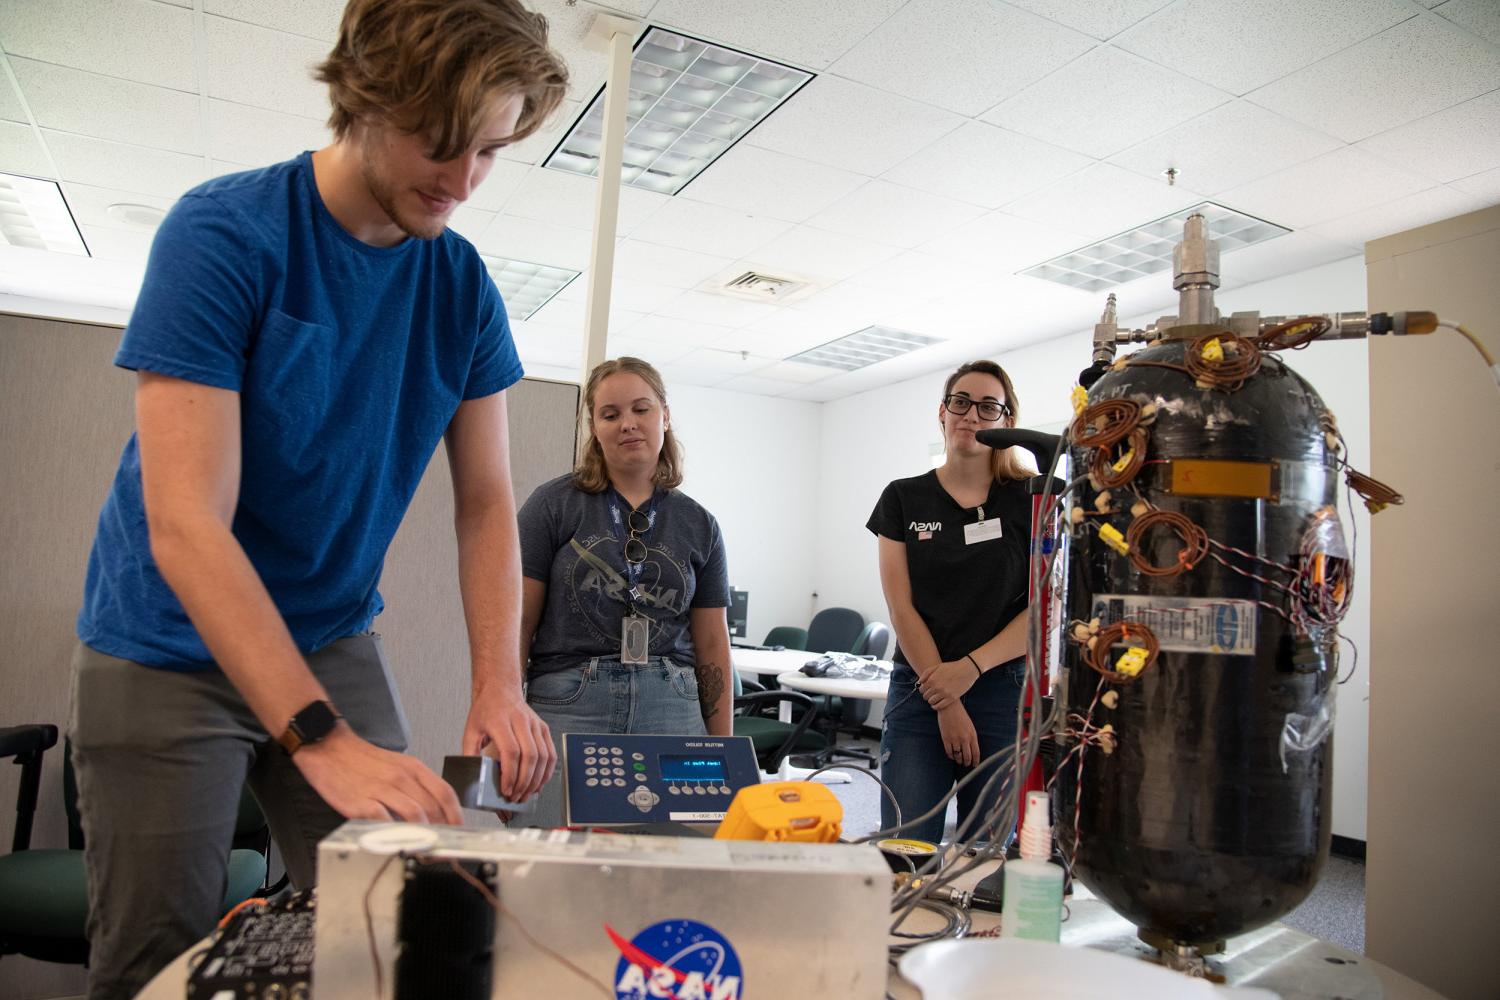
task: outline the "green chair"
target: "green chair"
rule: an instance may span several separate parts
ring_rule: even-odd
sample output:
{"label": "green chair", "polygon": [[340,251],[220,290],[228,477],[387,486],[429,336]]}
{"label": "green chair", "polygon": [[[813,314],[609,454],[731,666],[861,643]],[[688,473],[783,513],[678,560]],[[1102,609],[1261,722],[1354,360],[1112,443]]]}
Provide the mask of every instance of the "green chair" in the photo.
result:
{"label": "green chair", "polygon": [[[742,681],[735,671],[733,735],[751,738],[760,770],[767,773],[777,773],[783,759],[793,753],[820,752],[828,747],[828,737],[812,727],[820,714],[815,700],[804,694],[783,689],[769,690]],[[783,700],[801,708],[800,718],[790,723],[762,714]]]}
{"label": "green chair", "polygon": [[790,626],[776,626],[769,631],[762,645],[770,647],[780,646],[790,649],[798,650],[807,648],[808,633],[806,629]]}
{"label": "green chair", "polygon": [[[11,853],[0,857],[0,956],[18,954],[40,960],[68,964],[88,964],[88,943],[85,933],[88,899],[83,853],[83,835],[76,805],[77,791],[72,769],[64,754],[64,806],[68,820],[68,849],[31,849],[30,841],[45,751],[58,744],[58,727],[49,724],[0,728],[0,759],[13,757],[22,770],[17,800],[17,816]],[[224,911],[261,891],[266,881],[267,861],[263,850],[234,848],[230,854]],[[242,794],[235,841],[270,844],[266,823],[247,789]]]}

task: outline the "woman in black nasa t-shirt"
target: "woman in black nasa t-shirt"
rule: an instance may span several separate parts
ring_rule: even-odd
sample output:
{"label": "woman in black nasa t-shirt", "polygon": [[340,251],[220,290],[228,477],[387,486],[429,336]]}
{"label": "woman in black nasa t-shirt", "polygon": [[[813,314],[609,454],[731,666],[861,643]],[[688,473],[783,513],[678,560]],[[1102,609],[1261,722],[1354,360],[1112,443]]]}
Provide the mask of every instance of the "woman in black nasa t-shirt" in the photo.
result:
{"label": "woman in black nasa t-shirt", "polygon": [[[973,361],[962,366],[947,379],[937,414],[944,436],[945,460],[937,470],[892,482],[885,490],[866,526],[878,536],[881,582],[897,638],[896,667],[891,679],[882,742],[882,779],[890,786],[907,821],[929,811],[973,766],[1015,740],[1015,716],[1024,673],[1030,499],[1022,483],[1031,476],[1012,449],[993,450],[975,440],[976,431],[1015,424],[1017,401],[1009,376],[992,361]],[[989,775],[976,778],[959,793],[958,821],[993,808],[996,792],[978,801]],[[941,813],[901,834],[937,843],[942,838],[944,819]],[[882,799],[882,828],[890,828],[898,822],[889,802]]]}

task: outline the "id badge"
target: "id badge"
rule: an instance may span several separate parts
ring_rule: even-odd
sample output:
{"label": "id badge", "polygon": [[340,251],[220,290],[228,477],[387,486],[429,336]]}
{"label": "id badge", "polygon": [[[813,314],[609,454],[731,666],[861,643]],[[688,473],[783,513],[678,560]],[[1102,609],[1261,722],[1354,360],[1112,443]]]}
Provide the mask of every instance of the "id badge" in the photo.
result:
{"label": "id badge", "polygon": [[971,545],[995,539],[1002,538],[1002,523],[1000,518],[996,517],[964,525],[965,545]]}
{"label": "id badge", "polygon": [[622,620],[621,652],[620,660],[623,665],[642,665],[648,663],[650,619],[637,614],[626,615]]}

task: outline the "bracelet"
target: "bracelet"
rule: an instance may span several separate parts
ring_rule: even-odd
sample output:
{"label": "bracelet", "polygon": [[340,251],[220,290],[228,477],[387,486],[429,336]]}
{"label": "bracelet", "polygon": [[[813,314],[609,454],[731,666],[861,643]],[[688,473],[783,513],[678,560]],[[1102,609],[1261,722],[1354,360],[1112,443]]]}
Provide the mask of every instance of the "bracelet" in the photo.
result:
{"label": "bracelet", "polygon": [[982,677],[983,673],[982,669],[972,655],[973,654],[966,654],[966,657],[974,666],[978,675]]}

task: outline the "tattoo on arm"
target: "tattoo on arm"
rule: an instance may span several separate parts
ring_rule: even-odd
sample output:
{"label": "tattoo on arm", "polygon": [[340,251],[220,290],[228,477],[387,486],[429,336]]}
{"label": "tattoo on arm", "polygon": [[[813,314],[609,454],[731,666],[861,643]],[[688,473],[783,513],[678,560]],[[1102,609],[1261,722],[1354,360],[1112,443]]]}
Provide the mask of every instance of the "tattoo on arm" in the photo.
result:
{"label": "tattoo on arm", "polygon": [[715,717],[719,711],[719,704],[724,688],[724,670],[715,664],[706,662],[697,664],[695,671],[697,678],[700,704],[705,720]]}

